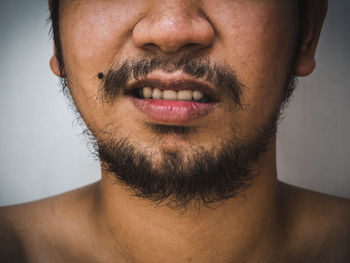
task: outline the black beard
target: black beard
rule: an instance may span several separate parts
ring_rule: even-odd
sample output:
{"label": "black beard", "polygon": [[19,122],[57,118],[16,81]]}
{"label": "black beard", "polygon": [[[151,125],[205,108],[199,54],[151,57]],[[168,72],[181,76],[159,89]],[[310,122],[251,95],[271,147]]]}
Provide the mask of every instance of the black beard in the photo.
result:
{"label": "black beard", "polygon": [[[166,152],[160,147],[159,151],[162,162],[155,167],[152,161],[152,157],[154,153],[140,150],[129,142],[127,138],[111,138],[105,142],[100,140],[97,144],[98,152],[104,170],[115,175],[117,182],[133,190],[136,196],[150,200],[158,204],[165,202],[167,206],[176,209],[185,209],[189,206],[199,208],[204,205],[209,207],[211,203],[227,200],[246,190],[250,185],[258,170],[260,157],[269,147],[276,132],[277,123],[279,114],[276,113],[261,130],[256,130],[256,136],[245,141],[238,141],[234,139],[221,145],[214,146],[209,150],[205,150],[201,147],[193,148],[185,160],[184,151]],[[157,127],[158,133],[167,134],[172,133],[183,136],[183,129],[165,127],[164,133]]]}
{"label": "black beard", "polygon": [[[170,152],[163,149],[160,143],[158,152],[145,151],[136,145],[131,143],[128,138],[118,138],[118,129],[101,132],[111,135],[105,140],[96,140],[89,130],[84,131],[88,135],[101,162],[104,170],[114,175],[118,183],[126,186],[134,192],[136,196],[150,200],[158,204],[165,202],[169,207],[179,209],[186,208],[190,205],[194,205],[198,208],[229,199],[246,190],[258,172],[260,156],[267,151],[276,133],[280,113],[285,107],[295,87],[295,78],[290,74],[280,100],[279,106],[262,127],[254,132],[252,138],[239,139],[233,133],[232,138],[207,150],[200,146]],[[240,101],[241,89],[245,87],[238,81],[234,72],[229,68],[216,65],[210,67],[210,61],[188,56],[176,62],[160,59],[129,60],[122,64],[111,69],[104,78],[100,93],[103,103],[113,101],[131,77],[138,79],[157,69],[161,69],[168,72],[180,70],[193,77],[205,79],[221,89],[232,100],[232,105],[241,106]],[[180,136],[185,139],[196,132],[195,128],[150,124],[148,128],[157,136],[165,136],[169,134]],[[161,155],[160,161],[155,165],[152,159],[155,154]],[[67,81],[63,78],[62,86],[67,87]],[[236,130],[232,126],[232,131]]]}

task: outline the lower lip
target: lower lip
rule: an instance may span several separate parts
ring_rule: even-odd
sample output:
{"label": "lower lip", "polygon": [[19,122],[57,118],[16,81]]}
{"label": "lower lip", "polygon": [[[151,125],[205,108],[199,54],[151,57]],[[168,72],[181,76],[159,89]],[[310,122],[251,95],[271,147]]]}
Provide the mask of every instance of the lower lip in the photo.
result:
{"label": "lower lip", "polygon": [[204,117],[213,111],[217,104],[218,103],[199,103],[187,101],[156,100],[150,99],[140,99],[132,97],[129,97],[136,107],[139,110],[147,116],[150,120],[158,122],[177,124],[180,124]]}

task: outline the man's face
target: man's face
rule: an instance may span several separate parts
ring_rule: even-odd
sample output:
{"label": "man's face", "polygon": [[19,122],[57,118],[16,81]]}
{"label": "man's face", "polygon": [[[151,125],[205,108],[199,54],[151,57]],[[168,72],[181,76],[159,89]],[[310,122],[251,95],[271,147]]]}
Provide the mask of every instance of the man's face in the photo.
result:
{"label": "man's face", "polygon": [[[79,0],[62,0],[60,8],[60,33],[65,75],[77,109],[99,143],[102,161],[114,163],[108,168],[120,174],[129,169],[129,174],[138,169],[150,169],[150,176],[172,178],[174,185],[181,176],[190,177],[199,171],[195,166],[208,164],[207,171],[216,166],[229,170],[236,165],[239,176],[243,160],[246,164],[244,173],[248,176],[248,166],[253,164],[274,135],[274,125],[292,73],[297,49],[299,20],[296,0],[231,0],[175,1],[115,0],[111,1]],[[184,180],[170,191],[168,181],[157,185],[168,189],[167,195],[176,197],[183,187]],[[144,188],[132,180],[125,183],[133,187],[150,198],[157,191]],[[205,184],[199,174],[188,187],[194,193]],[[210,182],[206,194],[218,192],[227,182]],[[221,180],[219,173],[201,177],[208,181]],[[125,174],[119,180],[123,182],[129,175]],[[137,161],[128,159],[132,155]],[[164,167],[172,167],[172,171]]]}

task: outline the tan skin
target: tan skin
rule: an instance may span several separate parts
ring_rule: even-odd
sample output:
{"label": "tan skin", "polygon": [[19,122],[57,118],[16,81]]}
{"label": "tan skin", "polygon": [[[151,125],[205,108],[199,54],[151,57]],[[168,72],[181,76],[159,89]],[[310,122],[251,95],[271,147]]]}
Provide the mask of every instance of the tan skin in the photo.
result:
{"label": "tan skin", "polygon": [[[350,226],[350,206],[348,201],[288,186],[277,181],[276,160],[276,143],[274,139],[268,151],[262,156],[258,175],[245,195],[216,204],[211,209],[203,208],[198,212],[191,209],[183,213],[164,206],[155,206],[147,200],[134,197],[131,190],[114,183],[114,177],[103,171],[101,181],[78,190],[36,202],[1,209],[3,244],[0,251],[9,258],[8,262],[106,262],[321,262],[349,262]],[[242,111],[227,112],[224,107],[231,102],[222,97],[220,106],[211,114],[187,124],[198,128],[198,133],[186,139],[177,134],[161,138],[166,150],[179,149],[190,149],[188,144],[205,147],[229,138],[232,132],[228,123],[236,125],[239,138],[249,138],[255,129],[261,126],[277,107],[288,68],[286,57],[291,57],[297,35],[297,8],[294,0],[229,0],[175,1],[113,0],[109,1],[77,0],[64,0],[60,12],[62,50],[64,55],[65,69],[76,106],[96,137],[102,140],[104,135],[97,131],[110,123],[117,123],[121,128],[118,136],[127,136],[135,145],[152,147],[152,151],[159,152],[159,145],[150,143],[155,135],[141,125],[145,117],[122,96],[118,97],[114,103],[102,104],[95,97],[99,80],[96,73],[106,71],[112,63],[129,57],[151,53],[175,57],[188,52],[207,55],[216,61],[228,63],[236,71],[240,81],[250,88],[244,91],[242,103],[246,105]],[[310,0],[309,4],[310,18],[306,24],[298,59],[293,69],[296,76],[308,76],[315,67],[314,55],[327,5],[326,0]],[[59,75],[57,58],[53,56],[51,66],[54,73]],[[156,155],[154,161],[160,160],[161,155]]]}

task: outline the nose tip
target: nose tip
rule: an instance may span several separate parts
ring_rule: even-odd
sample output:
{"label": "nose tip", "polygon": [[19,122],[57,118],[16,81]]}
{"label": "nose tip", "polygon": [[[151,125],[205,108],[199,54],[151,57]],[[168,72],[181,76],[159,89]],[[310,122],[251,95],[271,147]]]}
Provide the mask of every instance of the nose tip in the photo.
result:
{"label": "nose tip", "polygon": [[179,13],[166,14],[156,17],[146,17],[137,23],[133,30],[133,42],[139,47],[145,49],[150,49],[155,48],[161,50],[166,53],[172,53],[180,51],[182,49],[191,49],[191,51],[197,50],[209,47],[212,45],[215,37],[215,32],[212,25],[205,16],[199,14],[194,16],[178,12]]}

